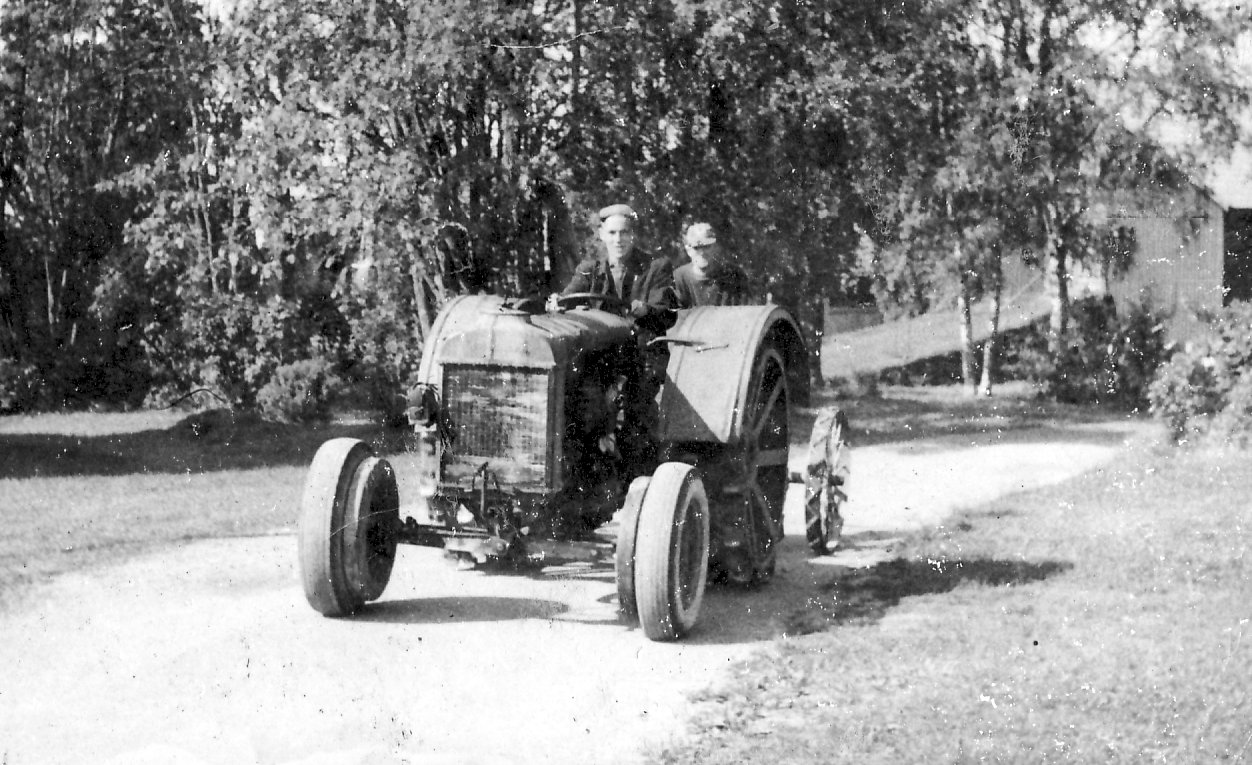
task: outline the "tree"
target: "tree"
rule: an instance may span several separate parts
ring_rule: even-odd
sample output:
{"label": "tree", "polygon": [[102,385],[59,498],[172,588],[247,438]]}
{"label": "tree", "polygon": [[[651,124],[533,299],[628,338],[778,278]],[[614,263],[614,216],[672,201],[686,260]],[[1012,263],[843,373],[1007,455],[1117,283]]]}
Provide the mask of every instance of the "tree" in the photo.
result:
{"label": "tree", "polygon": [[1235,7],[1187,2],[1094,3],[1077,6],[1048,1],[973,5],[990,69],[1001,84],[1000,111],[1016,128],[1016,163],[1025,198],[1022,210],[1045,234],[1042,253],[1052,261],[1057,283],[1057,303],[1052,326],[1058,335],[1067,327],[1069,263],[1097,259],[1100,253],[1102,210],[1111,191],[1120,190],[1148,197],[1178,190],[1187,177],[1176,168],[1196,168],[1202,156],[1198,149],[1166,148],[1156,139],[1162,123],[1174,120],[1191,127],[1212,158],[1226,155],[1241,139],[1238,119],[1248,104],[1247,84],[1239,81],[1234,61],[1236,36],[1248,32],[1247,16]]}
{"label": "tree", "polygon": [[27,0],[0,7],[0,80],[6,116],[0,146],[0,272],[4,303],[0,353],[35,363],[43,369],[49,401],[102,394],[125,395],[129,383],[110,373],[127,363],[126,343],[115,326],[101,325],[88,314],[101,266],[120,246],[122,226],[134,208],[135,197],[99,185],[130,165],[156,155],[170,138],[182,132],[182,112],[167,99],[178,90],[171,52],[179,47],[160,17],[164,12],[189,20],[197,18],[198,6],[176,0],[73,0],[64,4]]}
{"label": "tree", "polygon": [[[559,288],[575,258],[581,210],[625,197],[641,208],[662,240],[694,217],[711,220],[727,232],[765,292],[786,297],[820,340],[821,297],[840,288],[860,215],[852,179],[863,157],[888,145],[878,137],[896,118],[883,112],[883,99],[907,109],[908,48],[917,44],[912,16],[921,4],[883,14],[872,8],[825,9],[748,0],[713,3],[502,3],[486,8],[464,1],[356,4],[323,0],[309,4],[259,3],[242,14],[212,43],[219,63],[209,90],[223,115],[175,161],[157,161],[131,179],[153,193],[152,214],[132,227],[132,241],[146,249],[150,276],[166,270],[184,307],[174,312],[187,330],[192,295],[236,295],[254,302],[274,293],[293,299],[316,293],[328,316],[347,322],[347,334],[391,350],[364,354],[401,361],[388,374],[398,384],[412,366],[440,302],[460,290],[483,288],[517,294]],[[229,373],[240,392],[268,373],[265,362]],[[339,346],[331,323],[307,330],[324,345]],[[456,275],[492,273],[491,285]],[[395,316],[381,336],[373,318]]]}
{"label": "tree", "polygon": [[[1187,181],[1180,168],[1195,167],[1196,152],[1170,150],[1155,139],[1156,124],[1166,117],[1191,123],[1215,156],[1229,151],[1239,139],[1237,120],[1248,95],[1230,63],[1235,37],[1248,29],[1237,11],[1185,3],[1140,2],[1132,8],[1112,2],[1073,6],[1049,0],[1026,0],[1004,4],[971,2],[952,7],[964,23],[935,26],[938,49],[959,53],[949,58],[949,75],[936,91],[936,101],[953,101],[944,129],[917,132],[925,158],[912,173],[878,173],[874,197],[892,225],[867,253],[897,265],[878,272],[952,284],[960,305],[963,365],[967,390],[974,391],[968,305],[985,287],[993,298],[992,339],[984,349],[983,392],[991,391],[990,368],[997,328],[1000,263],[1004,253],[1025,253],[1034,263],[1049,264],[1056,285],[1052,335],[1058,342],[1067,329],[1069,271],[1074,262],[1101,264],[1107,235],[1107,204],[1114,192],[1145,197],[1175,192]],[[942,264],[946,242],[950,268],[900,268],[913,259]],[[895,286],[896,295],[919,289]]]}

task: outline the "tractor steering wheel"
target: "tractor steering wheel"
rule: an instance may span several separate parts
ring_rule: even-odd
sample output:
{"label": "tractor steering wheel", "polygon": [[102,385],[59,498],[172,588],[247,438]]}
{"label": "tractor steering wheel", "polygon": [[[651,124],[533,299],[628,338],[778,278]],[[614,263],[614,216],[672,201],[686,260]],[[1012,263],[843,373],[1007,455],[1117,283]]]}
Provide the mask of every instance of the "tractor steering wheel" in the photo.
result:
{"label": "tractor steering wheel", "polygon": [[588,306],[615,313],[623,314],[629,311],[630,302],[611,293],[577,292],[557,296],[557,305],[562,309],[566,309],[579,306]]}

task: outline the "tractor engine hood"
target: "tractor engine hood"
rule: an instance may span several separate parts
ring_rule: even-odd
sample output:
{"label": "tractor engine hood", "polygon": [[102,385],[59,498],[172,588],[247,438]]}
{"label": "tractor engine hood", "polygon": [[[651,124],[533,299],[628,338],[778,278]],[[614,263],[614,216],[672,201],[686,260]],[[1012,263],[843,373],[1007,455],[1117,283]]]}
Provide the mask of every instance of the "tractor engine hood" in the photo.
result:
{"label": "tractor engine hood", "polygon": [[434,324],[419,371],[419,381],[440,391],[442,410],[454,436],[443,461],[442,484],[464,490],[487,480],[487,470],[495,482],[531,492],[559,491],[565,480],[560,460],[563,453],[565,388],[567,375],[581,355],[612,347],[621,347],[631,342],[632,323],[629,319],[598,310],[579,309],[554,313],[535,313],[515,308],[514,304],[495,296],[465,296],[447,303]]}
{"label": "tractor engine hood", "polygon": [[419,371],[419,381],[438,385],[442,377],[442,366],[448,363],[549,369],[566,366],[573,354],[624,343],[629,339],[632,329],[631,320],[604,311],[578,309],[564,312],[535,314],[511,308],[511,303],[498,296],[477,295],[458,297],[447,304],[434,322]]}

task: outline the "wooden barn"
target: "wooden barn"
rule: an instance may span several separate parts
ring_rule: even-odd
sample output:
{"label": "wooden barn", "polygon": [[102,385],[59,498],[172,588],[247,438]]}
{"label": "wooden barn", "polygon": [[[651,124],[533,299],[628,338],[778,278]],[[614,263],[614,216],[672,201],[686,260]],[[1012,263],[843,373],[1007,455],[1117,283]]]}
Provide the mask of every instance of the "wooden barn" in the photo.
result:
{"label": "wooden barn", "polygon": [[[1118,306],[1146,302],[1168,313],[1167,339],[1183,343],[1201,330],[1197,313],[1217,311],[1233,297],[1252,296],[1252,212],[1237,219],[1245,236],[1232,244],[1225,233],[1227,214],[1206,190],[1193,186],[1184,193],[1151,207],[1115,199],[1107,207],[1112,235],[1106,243],[1107,257],[1103,263],[1071,264],[1070,297],[1075,300],[1087,295],[1111,295]],[[958,321],[953,308],[873,326],[881,317],[865,312],[829,311],[822,361],[824,377],[842,377],[894,367],[956,351],[959,347]],[[1016,328],[1049,314],[1056,291],[1054,269],[1028,268],[1019,258],[1004,259],[1005,290],[1000,319],[1001,332]],[[988,333],[989,306],[985,300],[973,306],[975,342],[981,342]]]}
{"label": "wooden barn", "polygon": [[1186,192],[1154,206],[1139,205],[1116,199],[1109,206],[1109,223],[1115,233],[1107,243],[1108,259],[1102,264],[1089,264],[1074,269],[1070,293],[1075,298],[1088,294],[1109,294],[1119,306],[1134,302],[1147,303],[1170,314],[1167,331],[1170,340],[1185,341],[1199,330],[1198,312],[1217,312],[1223,305],[1226,274],[1225,215],[1221,206],[1203,189],[1192,185]]}

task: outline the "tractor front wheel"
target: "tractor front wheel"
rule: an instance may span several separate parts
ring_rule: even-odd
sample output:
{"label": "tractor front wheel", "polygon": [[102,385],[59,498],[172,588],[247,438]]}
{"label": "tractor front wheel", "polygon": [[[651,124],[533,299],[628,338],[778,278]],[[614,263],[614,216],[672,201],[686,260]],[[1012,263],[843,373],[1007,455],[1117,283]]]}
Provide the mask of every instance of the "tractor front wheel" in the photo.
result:
{"label": "tractor front wheel", "polygon": [[341,438],[328,441],[319,448],[307,475],[300,512],[298,544],[302,578],[307,600],[314,609],[328,617],[346,616],[356,612],[367,602],[380,597],[390,578],[397,547],[396,530],[399,525],[398,493],[394,472],[387,461],[374,456],[368,445],[357,439]]}
{"label": "tractor front wheel", "polygon": [[640,515],[643,501],[651,481],[649,476],[641,476],[634,479],[630,485],[624,504],[618,515],[619,524],[615,552],[615,571],[620,611],[626,619],[634,621],[638,618],[638,610],[635,579],[636,561],[635,547],[638,534]]}
{"label": "tractor front wheel", "polygon": [[657,641],[677,639],[693,628],[698,618],[707,579],[710,542],[709,506],[703,484],[693,468],[684,463],[668,462],[659,466],[654,473],[642,500],[635,546],[635,595],[641,627],[648,638]]}

